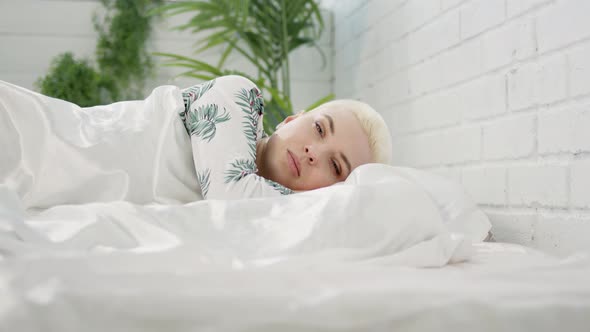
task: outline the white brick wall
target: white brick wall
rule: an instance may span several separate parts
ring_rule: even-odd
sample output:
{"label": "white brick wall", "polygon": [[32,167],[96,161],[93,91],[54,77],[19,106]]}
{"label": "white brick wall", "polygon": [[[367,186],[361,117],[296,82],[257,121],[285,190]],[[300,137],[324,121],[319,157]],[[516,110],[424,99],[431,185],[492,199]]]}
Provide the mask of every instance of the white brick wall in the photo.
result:
{"label": "white brick wall", "polygon": [[505,117],[497,119],[490,124],[483,127],[483,142],[484,148],[483,159],[487,160],[506,159],[515,159],[530,156],[533,152],[535,145],[535,134],[534,130],[535,122],[535,116],[530,114]]}
{"label": "white brick wall", "polygon": [[544,53],[551,50],[562,50],[573,43],[581,41],[590,37],[590,20],[588,20],[588,13],[590,13],[590,2],[583,0],[561,0],[551,4],[546,10],[540,11],[536,16],[536,20],[538,47],[540,53]]}
{"label": "white brick wall", "polygon": [[585,160],[581,161],[576,161],[572,163],[571,168],[571,206],[578,208],[590,208],[590,195],[588,195],[588,188],[590,188],[590,160]]}
{"label": "white brick wall", "polygon": [[539,113],[538,151],[542,154],[547,154],[563,152],[567,152],[578,153],[586,151],[590,151],[590,110],[588,105],[577,106],[563,109],[562,108],[552,109],[548,111]]}
{"label": "white brick wall", "polygon": [[[52,58],[58,54],[69,51],[78,57],[93,58],[96,39],[91,16],[102,7],[99,0],[0,0],[0,79],[34,90],[34,82],[40,77],[46,74]],[[295,109],[302,109],[332,92],[332,24],[330,15],[326,15],[326,29],[319,46],[327,56],[327,64],[322,68],[322,58],[315,48],[302,48],[295,51],[290,58],[293,102]],[[195,36],[189,32],[174,31],[170,28],[184,23],[189,17],[185,15],[157,21],[154,30],[154,37],[151,42],[151,51],[174,53],[190,56],[194,56],[193,52]],[[146,94],[158,85],[171,84],[184,87],[199,83],[191,78],[174,78],[184,69],[172,67],[158,67],[156,77],[147,83]],[[245,63],[243,59],[237,56],[228,60],[230,66],[255,75],[255,69]],[[214,63],[220,54],[213,51],[199,55],[199,59]],[[156,63],[162,59],[155,57]]]}
{"label": "white brick wall", "polygon": [[392,131],[395,163],[428,169],[462,182],[466,189],[490,216],[498,240],[525,244],[563,255],[579,249],[590,249],[590,159],[590,0],[346,0],[333,2],[336,41],[334,47],[334,90],[338,97],[350,97],[368,101],[382,113]]}
{"label": "white brick wall", "polygon": [[505,17],[505,9],[500,0],[472,0],[460,8],[461,38],[468,38],[502,22]]}
{"label": "white brick wall", "polygon": [[511,70],[508,75],[509,86],[508,97],[510,110],[518,110],[549,103],[563,99],[567,96],[566,61],[564,54],[558,54],[541,60],[519,66]]}
{"label": "white brick wall", "polygon": [[[464,168],[462,172],[462,182],[468,194],[476,201],[484,204],[500,206],[506,205],[507,201],[506,183],[507,179],[507,171],[505,167],[485,167],[475,166],[477,167]],[[486,190],[481,190],[481,188],[486,188]]]}
{"label": "white brick wall", "polygon": [[567,167],[563,165],[544,165],[532,164],[534,165],[516,166],[509,167],[508,172],[508,200],[511,206],[534,206],[563,207],[567,206],[568,193],[567,190]]}
{"label": "white brick wall", "polygon": [[570,92],[571,97],[590,93],[590,63],[587,61],[590,57],[590,44],[586,43],[582,43],[583,47],[573,49],[571,52],[568,52],[569,67],[568,68]]}

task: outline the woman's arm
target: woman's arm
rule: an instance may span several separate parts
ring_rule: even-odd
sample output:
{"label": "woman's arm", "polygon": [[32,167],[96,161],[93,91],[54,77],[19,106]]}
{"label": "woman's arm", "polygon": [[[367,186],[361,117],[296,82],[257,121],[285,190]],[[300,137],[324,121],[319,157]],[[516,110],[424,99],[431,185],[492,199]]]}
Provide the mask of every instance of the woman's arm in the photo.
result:
{"label": "woman's arm", "polygon": [[182,90],[185,109],[180,115],[191,138],[194,162],[203,197],[207,199],[235,199],[284,195],[292,193],[290,189],[256,175],[256,143],[263,133],[262,118],[264,109],[263,100],[259,89],[249,80],[240,76],[225,76]]}

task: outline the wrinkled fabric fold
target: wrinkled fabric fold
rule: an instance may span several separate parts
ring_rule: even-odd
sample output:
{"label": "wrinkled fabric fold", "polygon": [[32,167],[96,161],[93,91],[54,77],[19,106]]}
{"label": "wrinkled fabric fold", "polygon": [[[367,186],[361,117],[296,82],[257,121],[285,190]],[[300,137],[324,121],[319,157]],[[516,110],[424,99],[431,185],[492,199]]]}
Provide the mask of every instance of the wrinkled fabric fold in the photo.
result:
{"label": "wrinkled fabric fold", "polygon": [[18,192],[26,209],[42,209],[61,204],[77,204],[123,200],[136,203],[184,203],[202,199],[196,180],[190,147],[190,141],[178,116],[178,112],[184,107],[179,88],[171,86],[158,87],[144,100],[120,102],[109,105],[81,108],[69,102],[44,96],[23,88],[0,81],[0,117],[2,121],[0,135],[4,151],[0,157],[0,182]]}
{"label": "wrinkled fabric fold", "polygon": [[393,174],[390,166],[373,164],[359,167],[343,184],[288,196],[241,200],[208,200],[179,205],[152,204],[140,205],[128,202],[100,202],[88,204],[55,206],[34,214],[12,213],[18,220],[11,220],[12,225],[25,225],[28,231],[39,235],[43,241],[28,241],[40,246],[49,244],[45,252],[98,253],[108,251],[154,252],[181,247],[213,261],[230,259],[253,265],[301,257],[325,261],[353,260],[358,261],[387,257],[391,264],[415,266],[442,266],[451,261],[460,261],[469,258],[470,240],[462,235],[452,236],[440,217],[438,208],[420,187],[400,176]]}

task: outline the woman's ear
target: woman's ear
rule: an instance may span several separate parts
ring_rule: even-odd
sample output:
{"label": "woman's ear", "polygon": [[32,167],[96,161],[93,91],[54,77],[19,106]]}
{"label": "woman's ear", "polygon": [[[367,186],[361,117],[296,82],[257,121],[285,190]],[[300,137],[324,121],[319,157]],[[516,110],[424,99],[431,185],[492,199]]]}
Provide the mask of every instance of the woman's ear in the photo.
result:
{"label": "woman's ear", "polygon": [[302,115],[303,115],[304,111],[301,111],[297,113],[292,115],[287,116],[283,121],[276,126],[276,130],[280,129],[284,124],[288,123]]}

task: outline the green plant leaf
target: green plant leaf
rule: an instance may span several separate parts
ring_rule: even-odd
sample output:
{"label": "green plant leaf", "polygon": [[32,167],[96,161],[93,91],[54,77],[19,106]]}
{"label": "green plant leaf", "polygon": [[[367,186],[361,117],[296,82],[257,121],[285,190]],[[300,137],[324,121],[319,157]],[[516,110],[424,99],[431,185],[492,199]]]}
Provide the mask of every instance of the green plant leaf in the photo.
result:
{"label": "green plant leaf", "polygon": [[[196,1],[180,1],[163,5],[155,12],[169,16],[184,14],[190,14],[189,22],[181,22],[177,29],[192,31],[199,34],[197,42],[197,53],[219,46],[224,46],[216,66],[179,56],[165,55],[170,59],[165,65],[175,65],[188,69],[181,75],[198,78],[209,78],[214,75],[240,74],[247,77],[254,82],[266,93],[270,93],[270,99],[266,101],[264,123],[264,128],[271,131],[287,115],[292,114],[292,104],[290,98],[290,78],[289,53],[302,46],[317,47],[317,41],[324,27],[323,21],[317,0],[198,0]],[[238,54],[248,61],[257,70],[257,76],[245,75],[242,71],[227,67],[227,61],[232,54]],[[326,56],[320,51],[324,65]]]}
{"label": "green plant leaf", "polygon": [[103,89],[108,88],[101,79],[100,76],[86,59],[76,60],[71,52],[66,52],[54,58],[50,67],[48,74],[37,81],[36,85],[43,94],[54,97],[70,101],[82,107],[94,106],[100,103]]}
{"label": "green plant leaf", "polygon": [[74,102],[82,106],[91,106],[108,103],[124,99],[135,99],[143,97],[143,91],[145,80],[153,76],[153,61],[150,55],[146,50],[146,44],[151,34],[151,24],[157,13],[152,13],[153,7],[161,4],[164,0],[100,0],[105,9],[104,15],[93,14],[93,24],[98,36],[95,56],[97,68],[88,60],[76,60],[71,52],[56,57],[48,75],[40,79],[38,84],[42,93]]}

